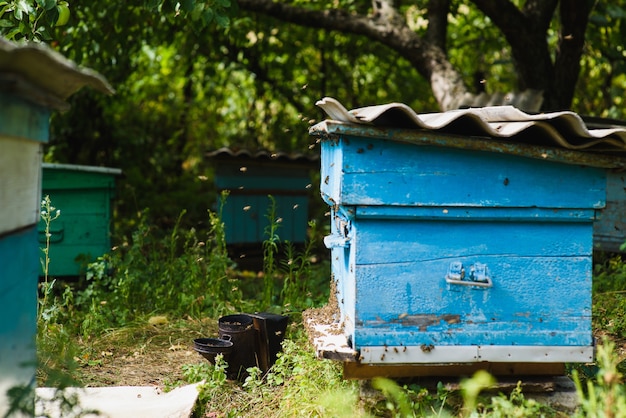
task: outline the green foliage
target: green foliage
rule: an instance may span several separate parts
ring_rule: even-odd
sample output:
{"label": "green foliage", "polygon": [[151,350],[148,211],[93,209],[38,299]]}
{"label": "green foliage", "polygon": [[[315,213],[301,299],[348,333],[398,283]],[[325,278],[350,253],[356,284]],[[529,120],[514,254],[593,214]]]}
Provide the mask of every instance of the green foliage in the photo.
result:
{"label": "green foliage", "polygon": [[470,415],[472,417],[506,418],[518,418],[527,417],[529,418],[559,416],[558,412],[549,407],[538,402],[532,399],[527,399],[522,392],[522,383],[520,380],[515,389],[507,396],[501,393],[499,396],[491,397],[489,403],[485,406],[483,411],[479,413],[475,412]]}
{"label": "green foliage", "polygon": [[242,308],[241,293],[234,278],[229,276],[229,270],[232,266],[225,247],[223,225],[217,214],[209,212],[210,229],[204,240],[198,239],[195,229],[184,231],[178,228],[183,212],[170,235],[159,236],[158,231],[147,223],[146,214],[142,214],[137,231],[133,235],[131,241],[90,265],[86,276],[88,287],[77,296],[77,305],[91,307],[83,323],[83,333],[90,333],[105,326],[123,326],[143,315],[154,313],[169,313],[178,317],[207,315],[213,317]]}
{"label": "green foliage", "polygon": [[272,406],[271,412],[261,415],[278,417],[287,416],[360,416],[356,408],[358,395],[356,383],[343,380],[337,363],[326,360],[317,359],[302,336],[298,339],[288,339],[283,342],[283,349],[273,367],[263,376],[259,372],[252,369],[247,379],[242,385],[249,395],[265,400],[270,404],[258,405],[259,409]]}
{"label": "green foliage", "polygon": [[624,263],[621,256],[617,255],[606,258],[594,266],[593,292],[593,316],[594,328],[606,331],[619,337],[626,337],[626,263]]}
{"label": "green foliage", "polygon": [[[383,403],[389,416],[401,418],[433,416],[440,417],[462,416],[469,417],[488,417],[493,418],[553,416],[558,415],[556,411],[531,399],[526,399],[522,392],[522,381],[518,382],[517,386],[509,395],[501,394],[494,396],[484,392],[493,388],[496,383],[495,378],[486,371],[478,371],[470,378],[462,379],[461,384],[461,393],[463,404],[459,412],[454,412],[455,406],[449,399],[455,396],[439,382],[436,394],[414,384],[401,386],[393,380],[381,377],[372,379],[372,387],[380,391],[384,397]],[[373,411],[376,416],[380,415],[377,411]]]}
{"label": "green foliage", "polygon": [[461,383],[461,388],[464,404],[464,412],[468,415],[475,411],[478,403],[478,396],[482,391],[495,385],[496,381],[492,375],[483,370],[479,370],[470,379],[464,379]]}
{"label": "green foliage", "polygon": [[[471,87],[474,93],[479,93],[483,88],[487,94],[499,93],[506,93],[516,90],[517,77],[510,48],[502,34],[488,18],[470,2],[454,0],[449,22],[449,36],[448,53],[451,61],[462,73],[466,84]],[[426,21],[421,20],[423,32],[426,28]],[[486,50],[492,51],[488,54],[484,54]]]}
{"label": "green foliage", "polygon": [[587,30],[584,54],[581,61],[581,72],[573,105],[573,109],[580,113],[615,119],[626,119],[626,108],[625,104],[626,90],[626,53],[623,42],[626,37],[626,5],[623,0],[615,2],[596,2],[592,12]]}
{"label": "green foliage", "polygon": [[[285,248],[285,256],[281,263],[283,272],[284,272],[282,289],[280,295],[283,305],[292,304],[298,309],[303,309],[317,305],[312,298],[311,290],[314,288],[319,288],[320,283],[315,283],[314,278],[312,260],[316,258],[313,253],[316,243],[317,232],[316,227],[316,221],[312,220],[308,224],[310,230],[308,239],[302,252],[298,253],[292,243],[287,242]],[[324,284],[328,281],[324,279]]]}
{"label": "green foliage", "polygon": [[623,383],[623,375],[618,369],[619,362],[615,349],[615,344],[605,338],[603,343],[598,346],[596,358],[598,369],[595,378],[587,381],[585,387],[580,378],[577,370],[573,370],[573,377],[580,403],[580,407],[575,416],[580,417],[616,417],[614,418],[626,417],[626,389]]}
{"label": "green foliage", "polygon": [[70,10],[68,1],[50,0],[14,0],[10,1],[0,1],[0,35],[10,40],[47,41],[52,40],[52,34],[55,27],[63,26],[68,23],[70,16]]}
{"label": "green foliage", "polygon": [[[200,390],[203,395],[208,395],[208,392],[212,390],[224,388],[227,378],[227,374],[226,372],[228,365],[222,354],[216,354],[214,365],[207,362],[196,364],[183,365],[183,376],[191,383],[203,382]],[[205,401],[209,400],[208,396],[203,396]]]}
{"label": "green foliage", "polygon": [[440,383],[438,389],[436,396],[430,394],[428,390],[415,384],[401,386],[393,380],[387,378],[377,377],[372,380],[372,387],[382,393],[385,399],[384,402],[385,407],[393,417],[400,417],[404,418],[428,416],[449,416],[448,411],[444,409],[448,393]]}
{"label": "green foliage", "polygon": [[202,381],[198,388],[199,392],[199,408],[194,412],[199,416],[210,416],[211,411],[228,411],[226,416],[231,417],[241,416],[241,412],[247,410],[249,399],[244,396],[241,396],[241,392],[235,382],[228,381],[226,372],[227,364],[223,359],[223,355],[218,355],[214,365],[208,364],[183,366],[187,372],[197,369],[198,376],[191,381]]}
{"label": "green foliage", "polygon": [[269,195],[270,204],[266,216],[268,223],[265,229],[266,238],[263,242],[263,259],[264,275],[263,302],[267,310],[272,305],[272,301],[274,294],[274,283],[276,278],[277,260],[278,246],[280,239],[278,232],[281,220],[276,217],[276,202],[273,196]]}
{"label": "green foliage", "polygon": [[225,28],[229,25],[231,12],[236,8],[236,3],[229,0],[185,0],[181,1],[167,0],[144,0],[145,6],[152,11],[166,14],[170,18],[176,18],[180,15],[189,19],[194,26],[195,30],[199,31],[212,24]]}
{"label": "green foliage", "polygon": [[[154,224],[168,230],[173,227],[183,200],[187,211],[184,225],[203,229],[206,224],[205,209],[208,203],[216,200],[212,168],[204,158],[206,151],[224,147],[308,153],[311,142],[307,128],[322,117],[314,105],[319,98],[331,93],[350,106],[371,104],[383,101],[401,101],[423,110],[436,110],[427,81],[422,79],[406,60],[398,60],[392,50],[352,36],[322,32],[277,21],[271,18],[240,13],[233,17],[227,30],[211,24],[198,32],[199,24],[182,10],[177,17],[171,1],[126,2],[123,7],[114,2],[95,3],[89,0],[72,0],[72,23],[56,33],[57,49],[78,64],[96,69],[106,77],[118,92],[110,98],[85,90],[70,97],[71,110],[53,116],[50,143],[46,148],[46,161],[114,167],[123,169],[124,177],[116,194],[116,233],[128,237],[136,227],[136,212],[150,206]],[[206,1],[194,1],[194,7],[211,3]]]}

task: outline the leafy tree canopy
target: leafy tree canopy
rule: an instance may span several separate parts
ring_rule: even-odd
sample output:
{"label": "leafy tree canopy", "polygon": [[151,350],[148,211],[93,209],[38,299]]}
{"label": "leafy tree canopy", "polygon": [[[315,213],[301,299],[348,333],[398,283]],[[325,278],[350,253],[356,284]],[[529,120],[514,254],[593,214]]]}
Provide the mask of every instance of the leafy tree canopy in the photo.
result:
{"label": "leafy tree canopy", "polygon": [[132,0],[125,2],[94,2],[90,0],[0,0],[0,29],[6,38],[46,42],[76,62],[100,71],[116,88],[117,95],[108,98],[85,90],[71,97],[72,110],[53,118],[51,143],[46,158],[58,162],[121,167],[126,175],[125,187],[119,195],[120,213],[127,214],[149,207],[165,223],[175,218],[183,201],[190,213],[202,216],[211,199],[211,170],[204,153],[223,146],[306,152],[312,144],[307,132],[309,125],[323,117],[313,104],[324,95],[336,97],[349,107],[397,101],[405,103],[421,113],[464,106],[481,94],[538,91],[543,99],[541,110],[572,109],[584,114],[616,118],[625,118],[626,1],[596,2],[589,0],[431,0],[358,2],[353,0],[336,0],[332,2],[253,0]]}

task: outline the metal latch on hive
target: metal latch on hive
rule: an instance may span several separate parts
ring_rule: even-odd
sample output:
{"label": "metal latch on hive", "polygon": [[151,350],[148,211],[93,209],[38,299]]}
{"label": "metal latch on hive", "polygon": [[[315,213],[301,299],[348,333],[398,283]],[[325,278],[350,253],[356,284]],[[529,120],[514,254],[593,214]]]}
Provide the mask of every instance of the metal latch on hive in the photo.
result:
{"label": "metal latch on hive", "polygon": [[488,268],[486,264],[477,262],[471,265],[466,269],[462,262],[458,261],[454,261],[450,265],[447,273],[445,279],[448,284],[451,284],[484,288],[492,287],[493,285]]}

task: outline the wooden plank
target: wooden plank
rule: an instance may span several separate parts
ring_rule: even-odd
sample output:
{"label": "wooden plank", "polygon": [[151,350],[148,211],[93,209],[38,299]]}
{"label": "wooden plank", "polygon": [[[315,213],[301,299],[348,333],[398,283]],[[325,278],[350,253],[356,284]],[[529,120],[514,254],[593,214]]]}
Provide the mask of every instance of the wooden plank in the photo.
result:
{"label": "wooden plank", "polygon": [[567,164],[606,168],[626,168],[626,159],[621,156],[611,155],[607,153],[574,151],[555,146],[551,146],[528,144],[515,141],[499,139],[438,132],[420,129],[393,129],[386,127],[377,127],[369,125],[357,125],[328,120],[311,127],[310,135],[320,137],[323,141],[336,142],[338,138],[345,135],[384,139],[408,143],[414,146],[424,146],[428,145],[466,150],[486,151],[498,154],[521,156],[542,161],[552,161]]}
{"label": "wooden plank", "polygon": [[350,347],[346,337],[342,332],[340,324],[336,323],[328,324],[318,324],[308,321],[306,325],[318,358],[328,359],[332,360],[348,362],[356,362],[358,353]]}
{"label": "wooden plank", "polygon": [[352,362],[343,362],[343,378],[348,379],[371,379],[375,377],[403,378],[416,377],[453,377],[470,376],[478,370],[485,370],[495,376],[557,376],[565,373],[565,365],[561,363],[483,363],[461,364],[427,365],[416,365],[412,364],[400,365],[377,365]]}
{"label": "wooden plank", "polygon": [[516,207],[583,208],[604,208],[606,182],[604,170],[486,152],[427,146],[415,146],[408,144],[378,139],[347,137],[341,139],[337,144],[326,141],[322,142],[322,154],[328,154],[322,161],[322,178],[321,191],[328,201],[344,205],[382,205]]}
{"label": "wooden plank", "polygon": [[600,219],[594,223],[594,249],[610,252],[626,252],[619,248],[626,240],[626,218],[624,215],[626,212],[626,172],[609,171],[607,174],[607,199],[606,206],[601,212]]}

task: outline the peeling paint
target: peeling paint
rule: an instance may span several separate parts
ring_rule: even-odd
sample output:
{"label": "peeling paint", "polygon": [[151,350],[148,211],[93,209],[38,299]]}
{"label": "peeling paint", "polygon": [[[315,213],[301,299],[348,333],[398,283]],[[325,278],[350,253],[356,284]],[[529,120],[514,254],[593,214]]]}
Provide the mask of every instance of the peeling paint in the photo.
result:
{"label": "peeling paint", "polygon": [[444,314],[440,315],[422,314],[412,315],[402,314],[395,319],[389,322],[395,323],[399,323],[403,326],[416,327],[421,331],[426,331],[428,327],[441,324],[443,322],[452,325],[461,323],[461,318],[459,314]]}

